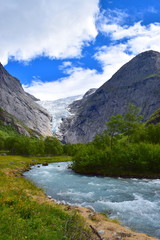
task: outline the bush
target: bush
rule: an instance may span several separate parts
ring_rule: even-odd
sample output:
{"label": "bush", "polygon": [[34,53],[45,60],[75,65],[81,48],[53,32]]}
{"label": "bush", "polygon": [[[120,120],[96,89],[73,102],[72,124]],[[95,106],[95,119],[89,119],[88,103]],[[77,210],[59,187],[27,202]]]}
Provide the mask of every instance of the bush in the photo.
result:
{"label": "bush", "polygon": [[50,155],[61,155],[63,153],[63,149],[62,145],[60,141],[54,137],[46,137],[44,141],[45,150],[45,154]]}

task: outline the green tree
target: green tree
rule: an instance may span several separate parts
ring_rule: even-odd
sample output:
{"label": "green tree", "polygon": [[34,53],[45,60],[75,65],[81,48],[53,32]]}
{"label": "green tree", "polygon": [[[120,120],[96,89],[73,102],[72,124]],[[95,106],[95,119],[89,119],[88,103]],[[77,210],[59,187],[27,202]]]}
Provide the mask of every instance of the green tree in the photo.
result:
{"label": "green tree", "polygon": [[46,137],[44,141],[45,150],[45,154],[52,155],[59,155],[63,153],[63,148],[61,143],[57,138],[53,137],[49,137],[51,136],[47,137]]}
{"label": "green tree", "polygon": [[111,120],[106,123],[107,127],[107,130],[111,138],[111,149],[113,144],[113,139],[126,135],[128,138],[128,143],[131,135],[136,132],[137,129],[142,127],[143,125],[141,121],[143,117],[140,115],[139,114],[139,109],[135,106],[131,104],[129,104],[127,111],[127,113],[123,116],[120,114],[111,117],[110,119]]}
{"label": "green tree", "polygon": [[31,138],[29,142],[28,150],[29,154],[29,155],[36,156],[40,156],[44,155],[45,146],[43,141],[42,140],[33,138],[33,139]]}
{"label": "green tree", "polygon": [[139,115],[139,108],[131,104],[129,104],[128,107],[127,112],[124,116],[124,133],[128,136],[130,136],[135,130],[139,128],[143,125],[141,121],[143,118],[143,116],[141,115]]}
{"label": "green tree", "polygon": [[108,133],[109,132],[105,130],[102,134],[97,134],[94,139],[92,143],[96,148],[100,149],[105,150],[107,146],[110,146],[110,137]]}
{"label": "green tree", "polygon": [[0,150],[3,150],[5,145],[5,141],[3,137],[0,137]]}

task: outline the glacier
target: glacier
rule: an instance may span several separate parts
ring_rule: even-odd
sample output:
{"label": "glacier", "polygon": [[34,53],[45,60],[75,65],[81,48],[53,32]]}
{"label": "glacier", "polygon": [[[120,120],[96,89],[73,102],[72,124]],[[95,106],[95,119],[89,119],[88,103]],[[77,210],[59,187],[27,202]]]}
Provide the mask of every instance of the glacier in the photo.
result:
{"label": "glacier", "polygon": [[62,119],[66,118],[71,115],[73,115],[69,110],[69,105],[73,102],[77,100],[80,100],[83,96],[84,95],[79,95],[77,96],[73,96],[52,101],[37,101],[37,103],[47,110],[50,114],[52,117],[52,122],[51,124],[52,128],[52,132],[58,136],[61,136],[61,134],[59,130],[59,127],[62,121]]}

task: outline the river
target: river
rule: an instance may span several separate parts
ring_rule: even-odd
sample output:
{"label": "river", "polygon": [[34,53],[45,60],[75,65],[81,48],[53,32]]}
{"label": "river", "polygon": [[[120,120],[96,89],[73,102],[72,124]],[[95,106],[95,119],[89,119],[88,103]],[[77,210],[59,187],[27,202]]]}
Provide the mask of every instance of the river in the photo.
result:
{"label": "river", "polygon": [[127,226],[138,232],[142,232],[158,238],[160,238],[160,180],[142,179],[126,179],[120,178],[98,177],[87,176],[76,174],[72,170],[67,168],[69,163],[64,162],[62,163],[52,163],[47,166],[37,165],[32,167],[30,171],[24,173],[25,177],[33,182],[38,186],[44,189],[44,191],[54,199],[70,204],[79,205],[86,207],[92,207],[97,211],[106,213],[110,218],[119,219],[122,225]]}

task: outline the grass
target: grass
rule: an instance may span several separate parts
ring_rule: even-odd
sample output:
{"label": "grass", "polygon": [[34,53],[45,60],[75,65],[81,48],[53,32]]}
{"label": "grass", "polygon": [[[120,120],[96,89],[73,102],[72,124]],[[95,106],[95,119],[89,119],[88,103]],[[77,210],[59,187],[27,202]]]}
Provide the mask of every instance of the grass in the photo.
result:
{"label": "grass", "polygon": [[[47,199],[42,189],[38,188],[33,184],[22,176],[22,173],[31,165],[41,163],[58,162],[70,160],[70,157],[60,157],[36,158],[17,156],[0,156],[0,240],[27,240],[25,239],[34,240],[61,240],[80,239],[84,240],[92,238],[80,217],[74,214],[70,214],[62,209],[63,208]],[[75,228],[78,235],[73,236],[75,233]],[[81,238],[79,238],[81,234]]]}

